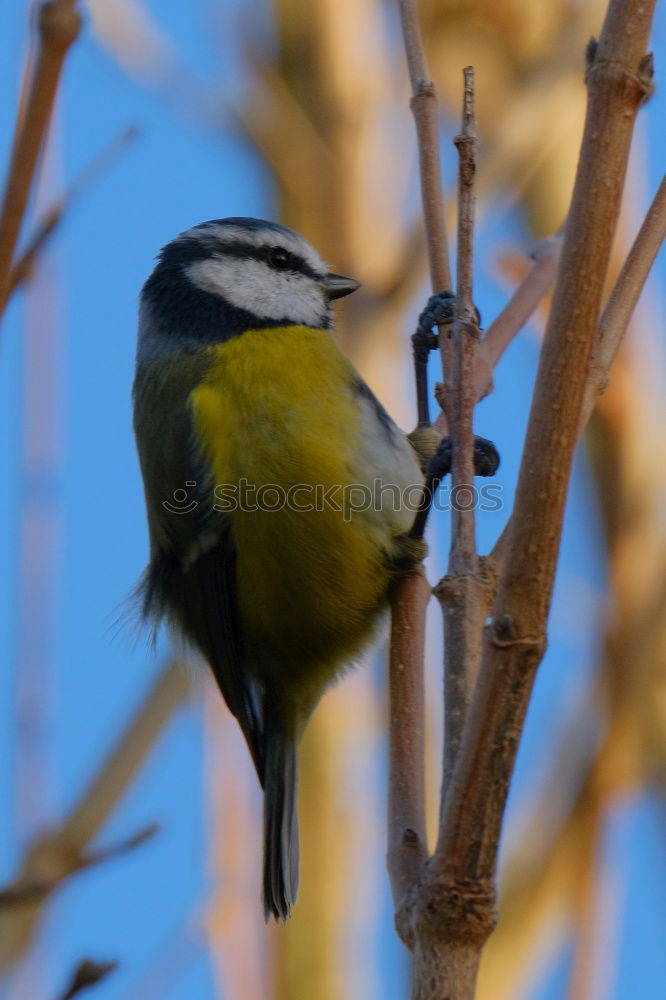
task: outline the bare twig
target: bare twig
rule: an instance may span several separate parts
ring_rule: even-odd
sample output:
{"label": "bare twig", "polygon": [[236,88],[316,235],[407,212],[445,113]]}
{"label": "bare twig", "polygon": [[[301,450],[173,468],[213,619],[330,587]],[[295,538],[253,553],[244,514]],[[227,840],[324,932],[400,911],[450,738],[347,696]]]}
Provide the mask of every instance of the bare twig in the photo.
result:
{"label": "bare twig", "polygon": [[438,108],[435,87],[429,75],[416,4],[413,0],[399,0],[399,5],[408,66],[412,89],[411,108],[414,116],[417,133],[423,212],[428,250],[432,290],[438,292],[451,287],[451,277],[445,228],[439,153],[438,118]]}
{"label": "bare twig", "polygon": [[[474,118],[474,74],[472,66],[464,70],[464,99],[461,134],[454,139],[459,156],[458,202],[459,207],[456,297],[455,315],[452,332],[454,363],[451,390],[452,433],[453,439],[452,495],[463,489],[471,490],[474,478],[473,444],[474,376],[475,347],[480,335],[473,302],[473,244],[475,197],[474,180],[476,168],[476,126]],[[451,545],[449,571],[458,575],[474,573],[476,569],[476,551],[474,505],[454,502],[452,508]]]}
{"label": "bare twig", "polygon": [[[19,959],[30,941],[40,915],[42,902],[89,856],[85,850],[116,805],[138,767],[153,746],[164,725],[176,707],[182,703],[189,690],[189,679],[186,671],[178,661],[171,661],[164,669],[104,763],[61,826],[38,839],[26,853],[20,873],[13,886],[39,886],[30,904],[0,911],[0,972]],[[149,835],[145,829],[125,844],[125,850],[137,845],[137,839]]]}
{"label": "bare twig", "polygon": [[0,211],[0,316],[4,310],[9,293],[11,269],[16,245],[34,177],[39,155],[47,134],[64,61],[70,47],[77,38],[81,25],[81,18],[76,6],[76,0],[50,0],[41,7],[38,20],[39,46],[26,107],[17,125],[7,181]]}
{"label": "bare twig", "polygon": [[48,208],[26,248],[21,254],[12,267],[9,281],[8,300],[21,285],[30,279],[38,256],[60,224],[65,214],[99,175],[139,134],[136,126],[129,126],[106,147],[92,162],[88,164],[75,180],[65,195]]}
{"label": "bare twig", "polygon": [[[507,304],[489,326],[476,350],[474,377],[475,398],[478,402],[492,390],[494,369],[508,346],[530,318],[555,281],[563,240],[562,234],[558,233],[540,241],[531,252],[533,263],[528,273],[514,292]],[[442,435],[447,433],[447,421],[441,412],[433,426]]]}
{"label": "bare twig", "polygon": [[187,670],[180,661],[175,660],[166,665],[147,694],[143,702],[91,783],[85,791],[61,828],[61,835],[64,840],[84,846],[100,829],[124,792],[130,779],[147,755],[171,714],[186,699],[190,686]]}
{"label": "bare twig", "polygon": [[[478,352],[475,374],[475,387],[477,400],[483,398],[492,388],[492,372],[510,343],[530,318],[555,281],[563,242],[563,235],[559,233],[540,240],[530,253],[533,263],[528,273],[512,295],[510,300],[486,330]],[[482,361],[488,368],[484,373]]]}
{"label": "bare twig", "polygon": [[388,796],[388,847],[387,862],[394,903],[397,907],[410,887],[416,883],[422,866],[427,857],[425,818],[425,776],[424,687],[423,670],[426,609],[431,590],[422,571],[411,575],[397,585],[399,596],[393,598],[390,644],[389,697],[389,779]]}
{"label": "bare twig", "polygon": [[643,55],[650,28],[653,3],[630,9],[624,0],[611,0],[600,44],[589,47],[588,110],[580,161],[551,314],[542,352],[503,570],[493,611],[493,622],[486,630],[484,668],[468,713],[461,745],[445,795],[436,852],[424,870],[421,884],[413,889],[396,916],[401,935],[414,952],[414,999],[421,1000],[445,996],[453,1000],[472,1000],[481,951],[495,924],[495,871],[500,830],[510,776],[535,673],[545,648],[545,630],[561,531],[564,503],[605,276],[617,217],[636,111],[650,87],[651,61]]}
{"label": "bare twig", "polygon": [[87,958],[80,961],[74,972],[69,985],[60,996],[58,1000],[70,1000],[90,987],[100,982],[117,969],[118,965],[116,961],[101,962]]}
{"label": "bare twig", "polygon": [[158,823],[151,823],[129,838],[107,848],[67,858],[68,870],[62,870],[47,877],[31,881],[19,880],[12,885],[0,890],[0,909],[12,907],[44,899],[58,887],[67,877],[121,856],[140,846],[155,835],[159,829]]}
{"label": "bare twig", "polygon": [[[666,177],[661,183],[614,287],[598,324],[591,355],[578,431],[579,438],[588,424],[598,400],[605,390],[608,383],[610,369],[619,349],[633,311],[665,235],[666,225]],[[496,567],[500,566],[506,554],[513,514],[494,546],[488,560]]]}
{"label": "bare twig", "polygon": [[458,202],[458,237],[456,303],[453,331],[453,376],[449,389],[449,412],[453,439],[451,540],[448,573],[435,590],[442,608],[445,632],[444,693],[444,782],[448,781],[461,740],[465,720],[481,658],[480,632],[488,609],[479,590],[473,493],[474,475],[473,442],[473,414],[476,398],[474,387],[475,352],[480,334],[473,302],[473,249],[476,154],[476,125],[474,117],[474,70],[468,66],[464,71],[464,92],[461,134],[455,139],[459,157]]}
{"label": "bare twig", "polygon": [[[435,87],[429,74],[420,24],[416,0],[398,0],[408,67],[412,90],[410,105],[416,125],[422,205],[432,292],[436,293],[452,287],[445,222],[439,151],[438,105]],[[452,365],[451,344],[448,327],[439,326],[439,343],[444,382],[449,381]],[[443,413],[439,418],[442,425],[446,420]]]}
{"label": "bare twig", "polygon": [[[536,668],[545,650],[545,632],[572,456],[577,437],[585,383],[613,234],[616,225],[635,115],[649,85],[649,66],[644,55],[651,21],[652,4],[632,8],[621,0],[611,0],[600,43],[590,49],[589,96],[585,133],[550,320],[544,341],[509,536],[508,551],[500,581],[491,624],[487,630],[483,683],[477,687],[445,805],[445,813],[429,884],[419,898],[419,907],[428,906],[461,944],[480,950],[494,922],[494,878],[499,836],[508,786]],[[473,997],[474,976],[465,985],[450,983],[448,996]],[[442,954],[430,963],[441,969]]]}
{"label": "bare twig", "polygon": [[[388,831],[389,869],[393,897],[396,908],[400,905],[409,886],[414,884],[419,870],[427,855],[425,836],[425,796],[423,772],[424,731],[423,656],[426,606],[430,595],[421,572],[404,576],[395,587],[391,599],[392,626],[389,659],[390,725]],[[434,86],[429,77],[415,0],[399,0],[405,46],[412,89],[411,105],[417,131],[423,210],[432,288],[434,292],[450,288],[451,283],[441,187],[437,119],[437,102]],[[447,352],[441,337],[443,359]]]}
{"label": "bare twig", "polygon": [[598,398],[606,387],[609,370],[616,355],[639,297],[654,261],[666,235],[666,175],[660,185],[613,289],[600,320],[594,344],[588,381],[586,385],[581,422],[581,430],[586,426]]}
{"label": "bare twig", "polygon": [[[620,0],[611,0],[604,30],[589,73],[589,103],[581,157],[550,320],[545,338],[518,486],[507,559],[500,582],[488,644],[488,681],[475,701],[475,725],[470,724],[447,806],[447,821],[441,845],[449,858],[459,858],[471,876],[492,878],[505,793],[536,664],[543,653],[545,624],[550,599],[571,459],[577,436],[586,373],[622,190],[635,115],[647,88],[642,73],[652,10],[650,3],[632,11]],[[472,829],[478,847],[472,864],[466,854]],[[490,779],[495,794],[486,795]]]}

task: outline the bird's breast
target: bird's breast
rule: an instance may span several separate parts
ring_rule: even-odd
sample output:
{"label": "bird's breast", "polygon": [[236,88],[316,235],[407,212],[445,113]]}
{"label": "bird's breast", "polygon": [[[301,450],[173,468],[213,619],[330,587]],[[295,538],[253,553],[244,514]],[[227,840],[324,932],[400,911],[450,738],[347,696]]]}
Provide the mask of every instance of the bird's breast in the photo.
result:
{"label": "bird's breast", "polygon": [[295,669],[304,662],[327,662],[355,652],[383,601],[390,577],[387,558],[396,529],[395,517],[378,515],[367,482],[376,471],[368,461],[367,444],[381,430],[375,426],[368,437],[369,415],[353,384],[359,378],[328,332],[299,326],[248,332],[215,348],[213,363],[204,382],[192,392],[191,403],[200,444],[211,465],[220,512],[231,519],[237,555],[240,604],[250,631],[268,643],[282,662],[292,657]]}
{"label": "bird's breast", "polygon": [[212,364],[206,378],[194,391],[191,398],[197,432],[218,481],[234,483],[245,477],[258,487],[272,482],[297,483],[303,478],[330,476],[346,479],[346,457],[350,436],[358,434],[359,414],[348,388],[348,363],[327,331],[296,326],[250,331],[210,350]]}

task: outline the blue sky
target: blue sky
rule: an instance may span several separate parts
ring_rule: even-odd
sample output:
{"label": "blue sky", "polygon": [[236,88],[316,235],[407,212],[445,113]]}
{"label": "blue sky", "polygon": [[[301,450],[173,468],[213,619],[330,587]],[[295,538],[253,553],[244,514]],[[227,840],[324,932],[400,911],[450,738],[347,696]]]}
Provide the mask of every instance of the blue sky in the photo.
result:
{"label": "blue sky", "polygon": [[[21,855],[23,830],[17,813],[15,680],[12,667],[31,639],[44,714],[43,773],[39,800],[29,806],[31,819],[41,824],[56,821],[68,809],[156,673],[160,658],[115,623],[148,555],[142,493],[132,436],[130,402],[138,292],[159,247],[176,233],[203,219],[235,215],[273,216],[270,181],[246,145],[230,132],[210,133],[187,123],[160,98],[130,81],[85,32],[69,58],[42,195],[42,204],[77,174],[106,143],[130,123],[139,125],[141,137],[110,167],[67,217],[55,247],[46,256],[38,280],[42,313],[18,296],[7,314],[0,341],[0,452],[6,473],[0,479],[0,721],[0,815],[6,834],[0,847],[0,880],[10,879]],[[175,718],[100,839],[108,844],[159,818],[163,833],[138,852],[72,880],[58,896],[40,935],[40,995],[52,995],[84,953],[120,959],[122,968],[95,992],[99,1000],[130,996],[133,985],[205,893],[206,848],[203,822],[202,719],[196,703]],[[603,603],[603,568],[587,472],[579,457],[573,481],[552,620],[551,646],[538,680],[512,797],[518,803],[538,782],[556,731],[593,666],[595,630]],[[637,996],[657,1000],[665,976],[666,888],[660,811],[655,801],[640,801],[613,816],[606,843],[610,867],[621,871],[627,907],[620,934],[615,1000]],[[498,368],[495,395],[479,409],[478,431],[495,437],[503,454],[500,484],[511,494],[519,460],[518,447],[529,406],[526,391],[536,367],[536,341],[523,337]],[[205,5],[153,0],[147,4],[204,78],[235,80],[239,59],[230,32],[219,31],[215,49],[206,35]],[[44,576],[54,595],[48,619],[19,626],[24,609],[17,584],[23,527],[29,514],[42,515],[55,543]],[[3,58],[0,62],[0,153],[6,159],[26,33],[23,4],[0,7]],[[27,361],[52,357],[55,398],[37,438],[45,443],[36,474],[21,457]],[[504,299],[492,279],[492,246],[510,236],[527,246],[519,220],[490,212],[483,223],[477,300],[486,319],[494,314]],[[203,949],[187,949],[164,1000],[211,1000],[214,981]],[[664,163],[665,100],[660,92],[644,113],[643,129],[650,129],[652,191]],[[387,909],[378,940],[386,969],[400,964]],[[536,1000],[560,1000],[566,980],[566,954]],[[238,9],[255,11],[258,4],[234,0],[219,14],[231,25]],[[571,628],[572,606],[582,597],[589,620]],[[480,524],[481,543],[489,544],[497,529],[495,520]],[[663,47],[666,16],[662,7],[655,48]],[[394,978],[386,982],[384,996],[402,996]]]}

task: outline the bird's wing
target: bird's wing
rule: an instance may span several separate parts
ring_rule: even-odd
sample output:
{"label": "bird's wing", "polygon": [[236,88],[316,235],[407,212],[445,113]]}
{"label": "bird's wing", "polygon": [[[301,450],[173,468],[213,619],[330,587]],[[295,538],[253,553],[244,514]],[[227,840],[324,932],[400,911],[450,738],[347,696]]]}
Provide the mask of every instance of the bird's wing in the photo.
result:
{"label": "bird's wing", "polygon": [[208,663],[230,710],[238,720],[249,747],[261,782],[264,774],[263,747],[264,740],[261,692],[248,671],[244,633],[238,610],[236,574],[236,553],[230,533],[224,531],[214,544],[184,568],[177,557],[164,551],[155,551],[143,581],[144,614],[155,621],[164,616],[200,651]]}
{"label": "bird's wing", "polygon": [[412,505],[412,495],[420,497],[420,488],[423,482],[423,477],[413,449],[402,430],[398,427],[369,387],[356,372],[350,378],[350,387],[360,411],[361,439],[359,444],[360,468],[367,483],[374,489],[380,486],[390,489],[384,501],[368,510],[367,517],[382,524],[392,538],[408,533],[413,522],[416,508]]}
{"label": "bird's wing", "polygon": [[263,725],[261,695],[248,670],[247,652],[238,607],[236,571],[236,553],[230,531],[224,531],[212,547],[198,556],[181,576],[182,588],[178,598],[177,616],[184,631],[202,652],[209,664],[229,708],[239,722],[249,747],[261,782],[264,774],[263,749]]}
{"label": "bird's wing", "polygon": [[[262,695],[247,669],[247,650],[237,602],[236,553],[229,517],[214,510],[214,476],[192,444],[194,438],[189,393],[202,374],[194,365],[191,372],[187,369],[187,358],[182,358],[178,371],[175,365],[154,366],[152,376],[136,394],[135,427],[145,485],[151,537],[151,560],[141,584],[144,617],[156,623],[165,618],[198,648],[208,662],[230,710],[237,717],[252,754],[259,777],[263,781],[263,740]],[[159,414],[159,420],[149,419],[151,414]]]}

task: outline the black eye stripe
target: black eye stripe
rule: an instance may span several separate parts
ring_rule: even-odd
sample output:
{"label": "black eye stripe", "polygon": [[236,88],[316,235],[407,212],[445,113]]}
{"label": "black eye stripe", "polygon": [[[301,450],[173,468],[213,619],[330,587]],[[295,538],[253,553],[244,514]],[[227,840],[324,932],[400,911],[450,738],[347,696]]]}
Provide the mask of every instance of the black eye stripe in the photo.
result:
{"label": "black eye stripe", "polygon": [[[276,244],[258,247],[254,244],[247,242],[220,243],[216,240],[195,240],[190,238],[177,240],[163,248],[159,257],[165,264],[178,265],[186,265],[195,261],[202,260],[212,257],[228,257],[244,260],[257,260],[267,265],[277,273],[291,271],[297,274],[302,274],[316,281],[323,281],[325,274],[317,272],[299,255]],[[270,258],[277,253],[284,255],[285,263],[276,265],[275,261]]]}
{"label": "black eye stripe", "polygon": [[[219,245],[215,249],[215,253],[225,256],[257,260],[267,264],[277,271],[291,271],[305,275],[316,280],[322,280],[323,276],[314,271],[302,257],[278,245],[259,247],[249,243],[239,243]],[[283,256],[284,264],[277,264],[273,257],[277,254]]]}
{"label": "black eye stripe", "polygon": [[321,278],[308,265],[303,258],[281,246],[255,248],[254,253],[250,251],[248,255],[269,264],[275,271],[290,271],[303,274],[315,279]]}

